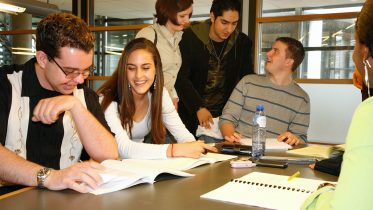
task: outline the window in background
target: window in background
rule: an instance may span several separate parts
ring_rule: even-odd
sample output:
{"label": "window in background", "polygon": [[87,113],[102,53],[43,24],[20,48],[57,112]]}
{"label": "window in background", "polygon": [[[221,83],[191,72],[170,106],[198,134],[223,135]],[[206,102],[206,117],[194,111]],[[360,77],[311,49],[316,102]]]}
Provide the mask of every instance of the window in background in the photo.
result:
{"label": "window in background", "polygon": [[[288,16],[295,15],[320,14],[340,13],[351,12],[359,12],[364,1],[366,0],[327,0],[329,1],[321,0],[305,1],[283,0],[258,0],[261,6],[261,10],[259,16],[260,17]],[[303,10],[303,13],[298,11]]]}
{"label": "window in background", "polygon": [[26,11],[17,15],[0,12],[0,31],[7,31],[20,30],[23,32],[16,35],[0,35],[0,65],[13,64],[22,64],[34,56],[36,51],[35,40],[35,34],[33,34],[28,30],[35,30],[41,19],[51,12],[62,12],[60,11],[71,13],[72,3],[73,2],[65,0],[64,1],[58,0],[45,0],[43,1],[27,2],[22,5],[26,7]]}
{"label": "window in background", "polygon": [[[287,36],[295,38],[302,42],[306,51],[306,55],[302,64],[294,74],[296,78],[309,79],[351,79],[354,68],[352,56],[355,41],[354,39],[355,13],[345,13],[360,11],[363,1],[349,0],[334,1],[334,6],[332,1],[324,1],[320,0],[308,2],[302,1],[278,0],[261,0],[262,9],[259,16],[264,18],[258,18],[259,29],[258,58],[258,69],[259,73],[264,73],[265,54],[271,49],[271,45],[277,37],[283,36]],[[332,19],[329,13],[341,13],[340,18],[336,14]]]}
{"label": "window in background", "polygon": [[[134,1],[130,0],[116,1],[96,1],[94,3],[94,21],[95,27],[105,27],[105,30],[93,31],[96,39],[94,62],[97,68],[96,72],[93,74],[96,76],[110,76],[116,69],[122,51],[128,42],[135,38],[137,33],[141,28],[153,23],[155,20],[154,16],[155,12],[155,1],[143,0],[138,0]],[[211,4],[211,0],[207,0],[203,1],[195,1],[194,4],[193,15],[190,21],[199,21],[209,18],[209,13]],[[93,81],[89,84],[94,88],[98,87],[103,81]],[[129,27],[132,29],[123,29]]]}

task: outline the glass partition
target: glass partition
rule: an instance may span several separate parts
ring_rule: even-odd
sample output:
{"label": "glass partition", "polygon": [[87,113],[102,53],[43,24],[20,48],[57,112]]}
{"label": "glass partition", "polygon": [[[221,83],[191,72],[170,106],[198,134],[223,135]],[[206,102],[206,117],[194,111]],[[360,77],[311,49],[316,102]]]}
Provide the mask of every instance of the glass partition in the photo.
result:
{"label": "glass partition", "polygon": [[337,0],[327,1],[321,0],[305,1],[283,0],[260,0],[261,9],[260,12],[259,17],[264,17],[287,16],[297,15],[318,14],[342,13],[349,12],[360,12],[362,4],[366,0]]}
{"label": "glass partition", "polygon": [[[285,36],[297,39],[304,45],[306,52],[305,59],[294,74],[295,78],[308,79],[351,79],[354,69],[354,65],[352,59],[352,55],[355,42],[354,37],[355,15],[362,7],[363,0],[319,1],[321,0],[311,1],[271,0],[259,0],[260,8],[258,23],[258,44],[257,71],[262,74],[265,72],[264,67],[267,52],[271,49],[271,46],[277,37]],[[331,16],[334,13],[338,13],[341,17],[337,15]],[[283,16],[288,16],[285,20]]]}
{"label": "glass partition", "polygon": [[261,24],[261,39],[259,55],[259,72],[264,74],[264,65],[266,57],[266,53],[271,49],[271,45],[277,37],[286,36],[296,38],[301,41],[304,46],[307,53],[303,63],[295,73],[297,78],[320,79],[350,79],[355,66],[352,61],[352,54],[355,40],[354,39],[354,29],[355,19],[338,19],[336,20],[302,21],[292,22],[287,22],[265,23]]}

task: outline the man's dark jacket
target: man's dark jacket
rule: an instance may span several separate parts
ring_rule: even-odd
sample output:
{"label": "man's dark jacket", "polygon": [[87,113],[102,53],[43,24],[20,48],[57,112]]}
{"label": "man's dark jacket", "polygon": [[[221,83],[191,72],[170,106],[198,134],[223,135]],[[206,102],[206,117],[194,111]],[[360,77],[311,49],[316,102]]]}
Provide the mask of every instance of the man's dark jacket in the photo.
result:
{"label": "man's dark jacket", "polygon": [[[209,68],[208,64],[210,56],[212,52],[211,42],[209,36],[209,30],[211,23],[209,20],[193,25],[184,31],[182,39],[180,43],[180,49],[182,57],[182,65],[179,72],[175,86],[179,99],[179,107],[178,112],[182,120],[190,132],[195,135],[195,132],[199,123],[196,114],[200,107],[204,107],[202,98],[207,81],[208,72]],[[225,102],[229,99],[230,95],[234,88],[241,78],[245,75],[254,73],[252,65],[252,43],[248,36],[240,32],[236,29],[228,39],[222,58],[223,69],[225,70],[225,75],[224,98]],[[221,106],[220,113],[213,113],[213,117],[219,117],[224,107]]]}

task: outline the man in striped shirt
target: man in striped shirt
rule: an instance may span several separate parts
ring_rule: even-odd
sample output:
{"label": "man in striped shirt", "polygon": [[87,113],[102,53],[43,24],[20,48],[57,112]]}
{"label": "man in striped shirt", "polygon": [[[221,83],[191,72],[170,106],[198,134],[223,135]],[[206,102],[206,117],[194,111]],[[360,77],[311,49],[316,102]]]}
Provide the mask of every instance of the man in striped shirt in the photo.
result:
{"label": "man in striped shirt", "polygon": [[267,54],[267,60],[265,65],[266,75],[247,75],[236,86],[223,110],[219,123],[220,129],[225,140],[232,142],[239,142],[242,137],[247,138],[252,138],[252,119],[255,112],[256,105],[260,104],[264,105],[264,111],[267,117],[267,138],[276,138],[280,141],[284,141],[290,145],[298,145],[307,141],[307,132],[309,124],[310,112],[310,102],[309,97],[305,91],[293,80],[292,74],[300,64],[304,57],[304,49],[301,43],[293,38],[285,37],[277,38],[271,49]]}

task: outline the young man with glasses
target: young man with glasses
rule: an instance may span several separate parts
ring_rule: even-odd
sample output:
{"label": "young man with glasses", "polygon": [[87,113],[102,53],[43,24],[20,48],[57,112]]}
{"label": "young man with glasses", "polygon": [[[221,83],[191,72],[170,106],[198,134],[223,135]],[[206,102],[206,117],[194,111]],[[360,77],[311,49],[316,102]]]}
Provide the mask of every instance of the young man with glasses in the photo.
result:
{"label": "young man with glasses", "polygon": [[[36,56],[24,64],[4,66],[0,69],[0,153],[0,180],[4,182],[29,186],[37,186],[55,190],[69,188],[82,192],[87,192],[87,187],[96,188],[102,181],[98,173],[105,169],[94,160],[100,162],[106,159],[116,159],[118,154],[116,142],[109,131],[95,92],[81,85],[89,75],[92,68],[94,39],[88,27],[81,19],[69,14],[58,13],[49,15],[38,23],[36,34]],[[0,192],[6,192],[6,187],[0,187]],[[82,162],[91,159],[95,161]]]}

